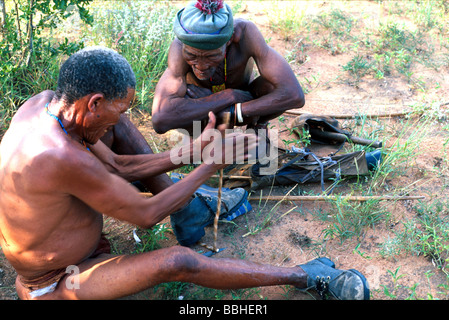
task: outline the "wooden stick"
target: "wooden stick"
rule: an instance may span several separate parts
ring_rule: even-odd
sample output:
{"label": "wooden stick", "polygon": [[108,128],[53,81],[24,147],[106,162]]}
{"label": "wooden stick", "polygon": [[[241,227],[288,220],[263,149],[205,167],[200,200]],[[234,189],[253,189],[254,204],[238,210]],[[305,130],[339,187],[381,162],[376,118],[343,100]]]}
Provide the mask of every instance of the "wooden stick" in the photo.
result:
{"label": "wooden stick", "polygon": [[[223,175],[223,179],[238,180],[251,180],[251,177],[249,176],[244,176],[228,175]],[[217,175],[213,175],[212,178],[218,178],[221,176]]]}
{"label": "wooden stick", "polygon": [[[416,200],[425,199],[425,196],[281,196],[283,195],[277,196],[273,195],[269,196],[258,196],[254,195],[247,198],[250,201],[266,200],[269,201],[321,201],[332,200],[343,199],[351,201],[358,201],[381,200]],[[151,197],[154,195],[151,193],[140,192],[141,195],[147,197]]]}
{"label": "wooden stick", "polygon": [[[404,116],[414,111],[409,110],[411,111],[404,111],[396,112],[385,114],[365,114],[367,115],[361,114],[335,114],[321,115],[331,117],[337,119],[341,119],[354,118],[358,116],[362,116],[363,115],[369,118],[375,118],[373,117],[383,118],[387,117]],[[287,114],[298,115],[309,114],[310,112],[295,110],[288,110],[283,113]]]}
{"label": "wooden stick", "polygon": [[221,210],[221,197],[222,193],[223,177],[223,169],[220,169],[220,175],[218,191],[218,197],[216,213],[214,221],[214,237],[213,250],[214,252],[218,252],[217,243],[218,227],[218,223],[219,217]]}
{"label": "wooden stick", "polygon": [[266,200],[271,201],[321,201],[342,199],[352,201],[358,201],[381,200],[414,200],[425,199],[425,196],[340,196],[342,197],[336,196],[278,196],[272,195],[270,196],[252,196],[248,197],[249,202],[250,201]]}
{"label": "wooden stick", "polygon": [[[390,117],[401,116],[406,115],[410,113],[422,114],[424,112],[422,111],[418,111],[410,110],[408,111],[401,111],[389,113],[375,114],[367,114],[364,116],[369,117]],[[336,114],[332,115],[332,114],[326,116],[343,119],[348,118],[354,118],[357,116],[364,115],[359,113],[358,113],[356,114]],[[284,113],[288,114],[297,115],[307,114],[311,114],[311,112],[304,111],[302,110],[292,109],[284,112]],[[439,107],[443,107],[444,106],[449,105],[449,101],[447,101],[440,104]]]}

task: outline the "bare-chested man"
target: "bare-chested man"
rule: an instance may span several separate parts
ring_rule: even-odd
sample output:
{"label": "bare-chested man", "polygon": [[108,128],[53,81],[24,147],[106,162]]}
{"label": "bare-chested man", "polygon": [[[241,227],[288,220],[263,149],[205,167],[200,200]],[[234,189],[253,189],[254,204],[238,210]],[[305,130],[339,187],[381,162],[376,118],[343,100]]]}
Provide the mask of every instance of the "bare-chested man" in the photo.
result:
{"label": "bare-chested man", "polygon": [[[150,155],[116,155],[99,140],[110,127],[115,125],[134,97],[135,78],[130,66],[121,56],[112,50],[101,48],[87,48],[73,55],[62,65],[56,92],[45,91],[28,100],[17,112],[0,145],[0,245],[6,257],[17,272],[16,289],[20,299],[114,299],[135,293],[160,283],[174,281],[190,282],[213,288],[239,288],[287,284],[305,288],[322,285],[320,278],[328,282],[330,292],[340,299],[368,299],[369,291],[365,278],[355,270],[340,271],[326,258],[317,259],[299,266],[282,268],[239,260],[207,258],[181,245],[136,255],[111,255],[106,238],[102,236],[103,214],[146,228],[150,228],[183,205],[197,188],[209,177],[225,165],[218,162],[203,163],[184,179],[165,189],[152,198],[143,198],[134,187],[125,180],[157,175],[177,167],[170,162],[170,152]],[[255,147],[256,139],[254,135],[233,135],[231,140],[247,139],[248,150]],[[216,139],[209,143],[197,139],[193,143],[200,143],[201,149],[210,145],[222,146],[222,139]],[[215,127],[215,118],[212,112],[208,128]],[[181,150],[176,150],[176,154],[183,156]]]}
{"label": "bare-chested man", "polygon": [[[176,38],[171,45],[168,56],[168,67],[158,83],[153,102],[153,126],[159,134],[175,128],[191,129],[192,121],[207,120],[208,111],[214,112],[221,122],[224,113],[231,113],[231,126],[249,125],[263,128],[269,120],[278,116],[288,109],[303,107],[305,102],[302,89],[292,70],[284,58],[267,44],[263,36],[254,23],[241,19],[233,19],[231,8],[221,1],[201,1],[193,2],[178,12],[174,22],[174,31]],[[254,65],[257,65],[259,76],[254,79]]]}

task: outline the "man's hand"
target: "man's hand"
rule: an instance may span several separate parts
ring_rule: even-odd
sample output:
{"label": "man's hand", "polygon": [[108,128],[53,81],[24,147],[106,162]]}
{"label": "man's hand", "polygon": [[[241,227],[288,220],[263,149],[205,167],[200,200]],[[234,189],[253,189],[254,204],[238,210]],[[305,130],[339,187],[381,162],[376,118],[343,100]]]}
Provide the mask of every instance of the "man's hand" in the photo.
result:
{"label": "man's hand", "polygon": [[187,84],[186,94],[189,98],[196,99],[202,98],[213,94],[213,92],[209,89],[196,86],[192,84]]}
{"label": "man's hand", "polygon": [[[196,149],[202,153],[205,147],[210,143],[211,143],[210,134],[214,132],[213,131],[215,128],[216,122],[216,118],[213,112],[209,112],[209,118],[208,122],[206,126],[203,130],[201,135],[196,139],[193,142],[193,147],[194,153]],[[220,125],[220,129],[217,128],[221,134],[222,135],[224,135],[224,130],[227,129],[221,126]]]}
{"label": "man's hand", "polygon": [[199,137],[193,142],[196,144],[196,148],[201,150],[201,158],[204,163],[214,166],[218,169],[224,168],[228,165],[236,162],[240,163],[244,161],[253,159],[256,155],[256,150],[258,138],[255,134],[237,133],[235,132],[225,135],[226,124],[221,124],[215,130],[216,116],[210,111],[208,124]]}

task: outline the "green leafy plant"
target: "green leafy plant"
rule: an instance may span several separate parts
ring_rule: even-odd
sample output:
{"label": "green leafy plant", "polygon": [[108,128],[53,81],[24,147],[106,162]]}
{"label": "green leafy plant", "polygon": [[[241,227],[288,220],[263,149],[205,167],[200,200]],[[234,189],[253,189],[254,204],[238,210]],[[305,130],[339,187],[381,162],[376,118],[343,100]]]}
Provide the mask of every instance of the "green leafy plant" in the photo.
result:
{"label": "green leafy plant", "polygon": [[151,113],[151,108],[154,89],[158,80],[167,66],[167,59],[168,49],[174,37],[172,30],[173,17],[176,9],[167,2],[152,0],[140,2],[127,1],[110,3],[106,2],[107,6],[96,4],[94,12],[94,21],[91,26],[87,25],[83,30],[84,38],[86,42],[96,45],[102,44],[115,49],[125,57],[131,65],[135,74],[138,85],[136,89],[136,100],[133,106],[139,106],[139,110]]}
{"label": "green leafy plant", "polygon": [[373,72],[374,71],[373,67],[373,63],[367,60],[366,58],[359,55],[357,55],[350,60],[347,64],[343,66],[343,70],[348,71],[355,79],[355,80],[357,84],[360,80],[362,78],[366,75]]}
{"label": "green leafy plant", "polygon": [[165,224],[159,224],[150,229],[141,230],[143,229],[134,230],[134,237],[136,241],[136,252],[139,253],[156,250],[161,248],[160,242],[167,239],[166,233],[170,228]]}
{"label": "green leafy plant", "polygon": [[1,131],[5,131],[11,118],[19,106],[30,97],[46,89],[51,89],[55,87],[60,62],[63,57],[69,55],[83,47],[83,42],[70,42],[67,38],[55,39],[48,36],[48,31],[56,28],[57,24],[75,13],[86,23],[92,23],[92,17],[86,8],[90,0],[74,0],[70,2],[59,0],[45,0],[41,1],[29,0],[16,0],[8,10],[3,0],[0,3],[2,14],[2,26],[0,36],[0,81]]}

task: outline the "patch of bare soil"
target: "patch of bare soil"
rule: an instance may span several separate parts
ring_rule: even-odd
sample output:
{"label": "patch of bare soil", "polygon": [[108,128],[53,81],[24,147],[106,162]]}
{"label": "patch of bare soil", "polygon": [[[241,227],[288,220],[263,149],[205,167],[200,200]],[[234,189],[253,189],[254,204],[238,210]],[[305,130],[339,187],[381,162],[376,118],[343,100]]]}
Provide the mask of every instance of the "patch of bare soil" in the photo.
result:
{"label": "patch of bare soil", "polygon": [[[240,258],[282,266],[293,266],[304,263],[319,256],[326,256],[333,260],[339,269],[356,269],[365,275],[369,282],[373,299],[387,299],[382,287],[394,288],[393,278],[390,273],[400,268],[399,274],[405,275],[400,279],[401,286],[395,293],[399,299],[406,299],[412,292],[408,289],[420,283],[416,290],[417,297],[425,298],[428,293],[438,291],[437,286],[445,281],[445,275],[437,269],[428,257],[407,255],[388,259],[382,258],[379,253],[379,246],[401,229],[401,221],[417,216],[412,202],[402,201],[387,204],[391,217],[389,223],[382,223],[366,230],[361,237],[342,241],[337,238],[325,239],[324,230],[329,222],[324,222],[316,216],[330,214],[330,204],[323,202],[285,202],[276,207],[275,219],[259,232],[249,233],[248,226],[258,225],[276,203],[252,201],[253,211],[235,219],[235,224],[219,224],[218,247],[226,249],[211,258]],[[301,110],[314,114],[385,113],[407,109],[410,104],[421,99],[423,95],[432,96],[438,101],[443,97],[449,97],[448,69],[440,72],[417,65],[414,72],[421,75],[424,80],[439,79],[439,87],[422,92],[415,89],[403,78],[395,75],[388,76],[381,80],[365,77],[356,85],[341,69],[352,57],[351,52],[341,52],[332,56],[327,50],[313,46],[304,39],[306,59],[300,64],[292,66],[298,78],[307,90],[305,107]],[[447,138],[436,126],[434,131],[422,145],[422,154],[417,156],[413,174],[385,181],[385,190],[390,185],[405,186],[421,179],[433,178],[432,183],[424,184],[416,190],[417,194],[436,196],[443,185],[447,183],[447,170],[442,169],[441,161],[444,157],[442,145]],[[261,9],[262,2],[247,1],[241,16],[255,22],[261,29],[272,47],[283,55],[295,45],[280,38],[269,29],[266,11]],[[117,253],[132,253],[136,245],[132,235],[133,227],[116,221],[107,220],[105,228]],[[174,143],[170,138],[172,133],[158,135],[152,131],[150,117],[138,117],[132,118],[154,150],[161,151],[170,148]],[[258,298],[304,300],[319,298],[313,293],[306,293],[275,286],[260,289]],[[16,299],[14,287],[15,274],[3,256],[0,256],[0,299]],[[367,13],[375,16],[379,14],[378,2],[362,0],[354,9],[353,14]],[[389,129],[401,127],[402,118],[383,118],[384,127]],[[128,299],[158,299],[151,289]],[[302,191],[320,193],[319,184],[312,183],[300,186]],[[203,242],[213,245],[213,227],[208,227]],[[177,245],[174,235],[168,232],[169,239],[161,242],[162,247]],[[275,187],[270,194],[285,195],[291,187]],[[336,192],[351,191],[351,186],[342,183]],[[317,10],[329,9],[330,3],[324,3]],[[292,122],[295,116],[285,115],[286,123]],[[193,250],[204,252],[204,248],[198,245]],[[391,132],[386,131],[383,137],[387,141]],[[430,279],[426,275],[429,271],[435,274]],[[281,124],[273,120],[273,124],[281,129]],[[315,79],[308,83],[304,79]],[[282,215],[295,207],[293,211]],[[266,195],[271,190],[264,190]],[[170,223],[168,218],[163,223]]]}

